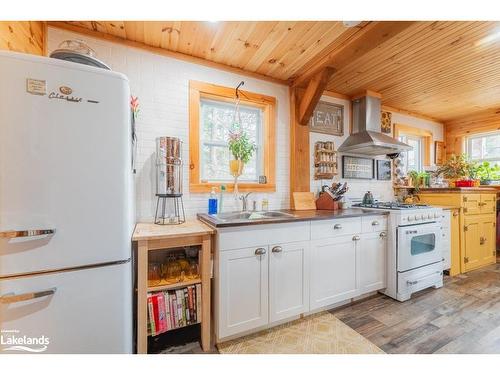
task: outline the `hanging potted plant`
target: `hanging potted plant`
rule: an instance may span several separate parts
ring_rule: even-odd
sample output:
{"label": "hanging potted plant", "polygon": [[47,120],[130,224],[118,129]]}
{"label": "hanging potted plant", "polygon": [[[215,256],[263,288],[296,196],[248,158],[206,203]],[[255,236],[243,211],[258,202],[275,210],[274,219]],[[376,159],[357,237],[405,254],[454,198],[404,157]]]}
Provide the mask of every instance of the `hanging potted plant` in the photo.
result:
{"label": "hanging potted plant", "polygon": [[253,155],[253,154],[256,149],[256,145],[250,141],[246,133],[242,131],[233,131],[235,132],[230,132],[229,137],[228,145],[233,159],[229,161],[230,173],[236,180],[243,172],[244,165],[248,163]]}

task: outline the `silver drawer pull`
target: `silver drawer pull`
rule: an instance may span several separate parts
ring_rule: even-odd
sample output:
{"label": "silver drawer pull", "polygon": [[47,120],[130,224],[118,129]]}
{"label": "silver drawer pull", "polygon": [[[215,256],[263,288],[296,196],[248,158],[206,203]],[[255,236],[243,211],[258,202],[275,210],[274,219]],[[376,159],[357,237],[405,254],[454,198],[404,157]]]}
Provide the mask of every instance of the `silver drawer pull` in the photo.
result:
{"label": "silver drawer pull", "polygon": [[272,252],[275,253],[279,253],[283,251],[282,247],[280,246],[276,246],[272,248]]}
{"label": "silver drawer pull", "polygon": [[360,240],[360,236],[358,235],[356,235],[352,237],[352,240],[355,241],[359,241]]}
{"label": "silver drawer pull", "polygon": [[342,229],[342,225],[340,224],[335,224],[333,228],[336,229]]}
{"label": "silver drawer pull", "polygon": [[266,249],[261,247],[262,248],[257,248],[255,251],[255,255],[262,255],[266,254]]}
{"label": "silver drawer pull", "polygon": [[418,281],[407,281],[407,284],[411,286],[414,285],[418,284]]}
{"label": "silver drawer pull", "polygon": [[54,295],[57,289],[56,287],[42,291],[26,293],[17,295],[13,293],[0,296],[0,304],[7,304],[21,302],[39,298],[47,296]]}
{"label": "silver drawer pull", "polygon": [[4,231],[0,232],[0,238],[10,238],[31,237],[45,235],[53,234],[55,233],[55,229],[33,229],[33,230],[11,231]]}
{"label": "silver drawer pull", "polygon": [[376,226],[380,224],[379,221],[374,221],[370,224],[373,226]]}
{"label": "silver drawer pull", "polygon": [[387,233],[385,232],[381,232],[380,234],[380,238],[386,238],[387,237]]}

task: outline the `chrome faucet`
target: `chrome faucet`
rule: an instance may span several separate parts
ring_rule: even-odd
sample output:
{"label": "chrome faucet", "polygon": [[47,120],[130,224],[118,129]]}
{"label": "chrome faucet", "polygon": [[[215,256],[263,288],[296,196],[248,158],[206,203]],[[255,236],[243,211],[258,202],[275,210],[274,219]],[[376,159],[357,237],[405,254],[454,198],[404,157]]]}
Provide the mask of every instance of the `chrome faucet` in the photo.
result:
{"label": "chrome faucet", "polygon": [[242,212],[243,212],[247,211],[248,201],[248,197],[251,193],[250,191],[249,193],[242,195],[238,198],[242,201]]}

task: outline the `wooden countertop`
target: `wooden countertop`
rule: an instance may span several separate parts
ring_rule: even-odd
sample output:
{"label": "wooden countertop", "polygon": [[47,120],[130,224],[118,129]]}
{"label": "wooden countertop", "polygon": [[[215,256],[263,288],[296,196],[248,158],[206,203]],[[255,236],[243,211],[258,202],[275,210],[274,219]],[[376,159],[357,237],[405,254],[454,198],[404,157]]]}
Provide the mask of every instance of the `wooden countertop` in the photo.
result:
{"label": "wooden countertop", "polygon": [[447,193],[445,194],[454,193],[496,193],[499,191],[493,187],[448,187],[446,188],[420,188],[419,193]]}
{"label": "wooden countertop", "polygon": [[186,220],[185,223],[177,225],[159,225],[152,223],[137,223],[132,238],[133,241],[147,240],[176,238],[188,236],[193,236],[210,234],[214,234],[214,229],[198,220],[193,219],[191,220]]}

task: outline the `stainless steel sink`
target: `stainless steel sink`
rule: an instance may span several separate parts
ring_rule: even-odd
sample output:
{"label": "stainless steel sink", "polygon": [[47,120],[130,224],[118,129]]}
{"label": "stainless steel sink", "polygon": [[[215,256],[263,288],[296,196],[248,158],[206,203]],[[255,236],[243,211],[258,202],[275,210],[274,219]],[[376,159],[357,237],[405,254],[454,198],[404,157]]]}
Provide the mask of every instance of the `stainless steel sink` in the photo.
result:
{"label": "stainless steel sink", "polygon": [[215,218],[222,221],[234,221],[251,220],[249,221],[258,220],[274,219],[287,218],[291,218],[295,216],[292,214],[279,211],[255,211],[251,212],[245,211],[247,212],[231,212],[212,215]]}

